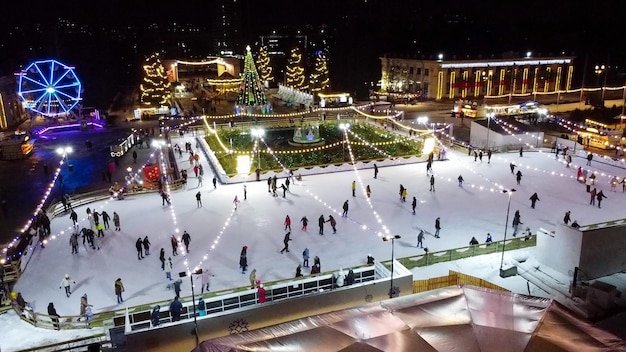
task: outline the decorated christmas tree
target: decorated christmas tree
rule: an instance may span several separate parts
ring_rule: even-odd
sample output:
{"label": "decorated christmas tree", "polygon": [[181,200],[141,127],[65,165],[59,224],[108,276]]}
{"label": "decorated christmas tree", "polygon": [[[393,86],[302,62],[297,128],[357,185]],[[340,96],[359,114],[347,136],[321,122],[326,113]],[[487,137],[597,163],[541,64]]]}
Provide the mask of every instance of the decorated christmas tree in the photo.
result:
{"label": "decorated christmas tree", "polygon": [[243,79],[240,88],[236,103],[239,107],[248,106],[259,106],[266,105],[267,101],[260,78],[255,65],[249,46],[248,45],[246,56],[244,62]]}
{"label": "decorated christmas tree", "polygon": [[330,87],[329,73],[327,63],[326,57],[323,52],[319,51],[316,54],[314,71],[310,74],[310,85],[312,93],[324,91],[326,89]]}
{"label": "decorated christmas tree", "polygon": [[265,83],[273,82],[274,78],[272,73],[273,70],[270,63],[270,58],[266,46],[262,46],[259,51],[257,58],[257,66],[261,81]]}
{"label": "decorated christmas tree", "polygon": [[158,53],[155,53],[147,57],[143,66],[144,73],[143,82],[140,86],[141,94],[141,105],[153,107],[167,106],[171,93],[171,84],[168,79],[164,66],[162,64]]}
{"label": "decorated christmas tree", "polygon": [[288,60],[286,70],[286,86],[299,90],[304,90],[308,88],[306,81],[302,59],[302,55],[298,47],[294,47],[291,51]]}

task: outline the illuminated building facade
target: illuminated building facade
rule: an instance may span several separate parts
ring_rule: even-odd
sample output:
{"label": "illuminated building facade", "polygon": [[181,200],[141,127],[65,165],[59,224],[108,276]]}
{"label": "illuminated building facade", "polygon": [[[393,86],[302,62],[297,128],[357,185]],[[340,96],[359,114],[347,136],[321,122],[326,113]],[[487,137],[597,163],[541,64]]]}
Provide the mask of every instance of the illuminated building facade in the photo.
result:
{"label": "illuminated building facade", "polygon": [[533,57],[504,59],[470,60],[427,60],[381,57],[381,70],[380,93],[419,94],[425,99],[441,100],[446,99],[469,99],[487,96],[503,96],[513,94],[526,94],[536,92],[552,92],[570,90],[574,68],[573,63],[573,57],[551,57],[537,58]]}
{"label": "illuminated building facade", "polygon": [[14,127],[25,121],[28,116],[26,113],[22,103],[17,94],[17,84],[15,75],[7,76],[0,77],[0,129],[6,129]]}

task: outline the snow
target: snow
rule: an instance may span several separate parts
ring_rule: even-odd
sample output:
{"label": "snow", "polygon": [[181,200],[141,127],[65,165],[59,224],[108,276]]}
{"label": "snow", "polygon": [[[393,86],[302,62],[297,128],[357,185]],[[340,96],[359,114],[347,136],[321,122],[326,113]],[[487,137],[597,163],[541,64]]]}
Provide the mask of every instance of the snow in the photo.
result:
{"label": "snow", "polygon": [[[356,172],[347,164],[335,172],[315,175],[303,172],[303,181],[292,184],[284,199],[280,188],[278,198],[268,194],[266,179],[256,183],[252,174],[247,183],[247,201],[243,195],[243,183],[212,186],[211,167],[201,158],[205,171],[204,186],[199,189],[186,155],[177,161],[190,175],[187,189],[171,193],[172,206],[163,206],[159,194],[134,195],[121,199],[89,204],[90,209],[106,210],[111,216],[115,210],[120,216],[122,231],[106,230],[98,252],[81,245],[78,254],[72,255],[69,241],[70,217],[52,219],[51,227],[56,239],[50,241],[44,249],[35,248],[27,268],[15,287],[33,307],[35,311],[45,313],[48,302],[53,302],[60,315],[78,315],[81,295],[87,293],[95,312],[117,309],[173,298],[173,292],[166,290],[167,281],[158,258],[160,249],[165,248],[166,258],[172,255],[170,238],[177,230],[179,238],[185,229],[191,236],[190,253],[172,256],[174,279],[179,272],[198,267],[207,269],[216,276],[211,278],[211,291],[248,285],[248,274],[242,275],[238,265],[241,248],[248,245],[249,270],[256,268],[258,280],[269,281],[293,277],[305,246],[309,248],[311,257],[320,256],[323,272],[364,264],[369,252],[379,261],[391,258],[391,242],[381,242],[381,234],[398,234],[403,237],[395,241],[395,258],[424,254],[423,249],[416,248],[418,229],[425,229],[424,245],[431,252],[466,246],[473,235],[482,243],[490,232],[494,241],[503,239],[509,194],[500,193],[500,188],[516,188],[511,197],[509,224],[515,210],[520,210],[523,228],[552,230],[568,209],[581,225],[597,223],[622,218],[621,211],[626,205],[626,194],[610,192],[610,174],[625,175],[623,164],[618,167],[594,161],[590,169],[600,172],[596,184],[608,196],[602,209],[591,206],[584,186],[576,180],[576,165],[568,169],[548,152],[525,152],[521,159],[517,153],[494,154],[490,164],[477,162],[465,152],[449,151],[447,161],[435,161],[436,192],[430,192],[425,163],[399,165],[390,161],[379,163],[379,176],[374,180],[372,168],[365,168]],[[549,295],[520,276],[503,279],[499,277],[500,253],[413,269],[415,280],[445,275],[454,270],[479,277],[516,292],[541,296]],[[49,331],[28,326],[20,329],[16,325],[9,329],[0,329],[0,347],[4,351],[25,348],[101,331]],[[533,257],[534,248],[505,253],[505,262],[524,261],[521,271],[533,272],[547,280],[567,285],[570,277],[541,266]],[[152,243],[151,254],[138,261],[134,241],[147,235]],[[317,220],[321,214],[326,219],[332,213],[338,223],[335,235],[327,222],[324,236],[317,235]],[[290,253],[280,254],[285,231],[283,223],[287,214],[292,220]],[[117,305],[113,283],[119,276],[125,285],[124,303]],[[68,299],[58,285],[66,273],[76,282]],[[520,186],[508,166],[513,161],[524,173]],[[434,239],[434,220],[441,217],[441,239]],[[399,202],[399,184],[409,189],[406,203]],[[181,296],[192,295],[189,281],[183,279]],[[86,205],[76,209],[83,227],[86,223]],[[349,218],[340,217],[344,200],[350,201]],[[16,320],[10,313],[0,316],[2,327]],[[190,135],[174,138],[172,142],[184,146],[184,139],[195,144]],[[299,221],[305,215],[310,221],[307,233],[301,230]],[[535,209],[531,209],[529,198],[536,191],[540,199]],[[371,206],[363,192],[366,185],[372,187]],[[196,207],[195,193],[201,190],[203,207]],[[414,195],[418,202],[416,216],[411,213],[411,201]],[[351,183],[357,179],[357,197],[351,196]],[[236,194],[241,202],[235,212],[232,203]],[[586,158],[574,157],[574,164],[586,164]],[[465,180],[463,187],[458,186],[457,178],[460,173]],[[285,174],[279,174],[278,186],[284,181]]]}

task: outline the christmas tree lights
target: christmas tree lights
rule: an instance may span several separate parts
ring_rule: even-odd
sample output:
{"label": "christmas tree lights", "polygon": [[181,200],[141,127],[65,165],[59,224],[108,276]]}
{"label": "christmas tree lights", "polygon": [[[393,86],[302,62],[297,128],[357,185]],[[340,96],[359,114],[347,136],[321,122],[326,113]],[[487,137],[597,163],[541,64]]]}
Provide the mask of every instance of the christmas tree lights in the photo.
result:
{"label": "christmas tree lights", "polygon": [[260,78],[262,82],[273,82],[274,80],[273,74],[273,70],[270,63],[270,58],[266,46],[262,46],[259,50],[259,53],[257,59],[257,66]]}
{"label": "christmas tree lights", "polygon": [[168,81],[166,72],[164,67],[162,64],[158,53],[155,53],[147,58],[143,66],[144,74],[143,82],[140,86],[141,96],[141,102],[143,105],[156,107],[167,106],[167,102],[171,95],[171,83]]}
{"label": "christmas tree lights", "polygon": [[255,65],[249,46],[248,45],[246,56],[244,62],[243,81],[241,84],[236,103],[239,106],[259,106],[266,105],[267,101],[260,78]]}
{"label": "christmas tree lights", "polygon": [[294,47],[290,52],[290,55],[288,59],[286,70],[286,86],[299,90],[304,90],[308,89],[308,85],[306,83],[302,59],[302,55],[298,47]]}
{"label": "christmas tree lights", "polygon": [[330,85],[329,74],[326,56],[320,51],[318,51],[315,60],[314,72],[310,76],[310,82],[311,92],[322,92],[331,86]]}

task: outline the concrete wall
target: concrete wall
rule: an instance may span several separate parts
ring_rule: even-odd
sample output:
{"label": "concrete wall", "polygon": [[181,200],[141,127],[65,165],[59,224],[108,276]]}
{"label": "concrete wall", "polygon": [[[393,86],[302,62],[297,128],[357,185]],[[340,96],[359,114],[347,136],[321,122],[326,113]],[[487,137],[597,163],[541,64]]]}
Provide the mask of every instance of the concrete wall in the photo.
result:
{"label": "concrete wall", "polygon": [[[304,296],[299,298],[254,305],[232,313],[199,317],[197,321],[200,341],[216,337],[228,335],[237,322],[244,324],[248,331],[314,315],[365,304],[370,301],[378,301],[388,299],[388,293],[390,285],[389,279],[380,279],[363,285],[344,287],[340,289]],[[195,338],[191,335],[194,325],[192,319],[176,324],[165,324],[160,328],[144,330],[130,333],[126,337],[128,351],[190,351],[196,347]],[[394,286],[400,287],[400,296],[412,294],[413,277],[410,273],[394,277]]]}
{"label": "concrete wall", "polygon": [[622,225],[600,227],[596,229],[585,230],[582,239],[582,251],[580,255],[580,268],[585,273],[585,278],[592,279],[612,274],[626,270],[626,254],[623,252],[626,247],[626,226],[622,221]]}
{"label": "concrete wall", "polygon": [[559,222],[555,229],[555,233],[547,234],[541,231],[537,231],[537,258],[539,262],[553,268],[559,272],[566,274],[580,264],[581,249],[582,247],[583,232]]}

